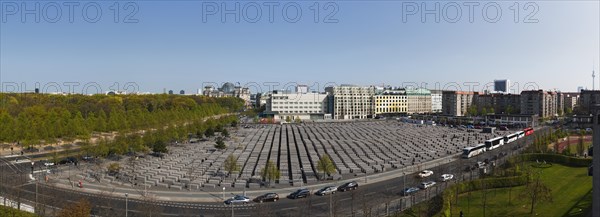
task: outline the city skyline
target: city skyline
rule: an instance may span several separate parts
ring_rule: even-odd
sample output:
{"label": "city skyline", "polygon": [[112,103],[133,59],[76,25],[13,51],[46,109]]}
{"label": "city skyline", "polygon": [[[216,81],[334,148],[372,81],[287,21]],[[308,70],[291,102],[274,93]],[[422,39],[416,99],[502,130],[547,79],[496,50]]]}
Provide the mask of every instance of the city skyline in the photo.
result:
{"label": "city skyline", "polygon": [[[529,82],[537,83],[540,89],[573,92],[580,86],[592,88],[591,71],[599,71],[599,3],[595,1],[561,2],[534,2],[536,6],[519,4],[520,14],[516,16],[512,2],[497,2],[503,13],[495,23],[482,15],[481,9],[487,2],[480,2],[470,23],[467,7],[460,3],[462,15],[458,22],[452,24],[453,5],[445,2],[378,2],[370,4],[360,1],[335,2],[335,6],[320,4],[321,13],[317,24],[313,20],[312,2],[298,2],[303,14],[297,23],[277,15],[270,23],[263,7],[263,18],[255,23],[249,23],[246,15],[237,18],[226,14],[224,23],[218,14],[207,13],[211,9],[200,2],[188,1],[171,4],[162,1],[136,2],[137,11],[134,17],[137,23],[125,23],[126,7],[120,4],[122,9],[118,24],[112,20],[114,12],[108,3],[101,3],[102,19],[94,24],[77,15],[71,24],[65,15],[58,23],[49,23],[47,15],[42,16],[39,23],[35,22],[35,16],[27,15],[24,23],[19,15],[3,15],[0,36],[0,81],[7,92],[6,84],[26,84],[24,90],[33,91],[36,82],[43,86],[55,81],[65,88],[64,82],[97,83],[106,91],[116,82],[122,87],[128,82],[134,82],[141,92],[163,93],[163,89],[195,93],[206,83],[238,82],[242,84],[271,82],[308,84],[345,83],[361,85],[384,85],[401,86],[405,82],[428,83],[427,88],[436,89],[435,84],[474,82],[486,83],[498,79],[507,79],[523,85]],[[434,8],[436,3],[440,3],[440,14],[437,21],[435,16],[426,14],[424,23],[419,14],[410,14],[410,6],[423,7]],[[538,22],[525,23],[525,18],[534,8],[538,9],[530,18]],[[331,20],[322,20],[336,8],[337,10]],[[213,2],[212,6],[223,9],[223,2]],[[246,2],[239,2],[241,8],[250,8]],[[515,23],[513,18],[518,16],[519,22]],[[49,8],[42,2],[41,8]],[[224,5],[230,9],[236,5]],[[596,80],[596,90],[600,86]]]}

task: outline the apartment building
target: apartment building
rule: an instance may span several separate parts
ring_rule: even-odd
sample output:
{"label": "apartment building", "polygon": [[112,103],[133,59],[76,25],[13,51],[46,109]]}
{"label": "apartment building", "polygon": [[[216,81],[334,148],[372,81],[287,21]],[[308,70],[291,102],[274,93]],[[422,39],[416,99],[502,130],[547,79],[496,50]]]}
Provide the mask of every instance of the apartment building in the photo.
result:
{"label": "apartment building", "polygon": [[442,114],[446,115],[457,116],[463,116],[467,115],[468,110],[473,104],[475,96],[479,93],[476,92],[458,91],[442,91]]}
{"label": "apartment building", "polygon": [[542,118],[554,117],[558,114],[557,105],[557,94],[556,92],[540,90],[529,90],[527,91],[522,91],[520,99],[521,105],[521,114],[525,114],[530,115],[536,114]]}
{"label": "apartment building", "polygon": [[326,87],[325,90],[329,95],[329,112],[334,120],[345,119],[361,119],[372,118],[375,113],[374,102],[375,88],[372,86],[367,87],[352,85],[342,85],[338,86]]}

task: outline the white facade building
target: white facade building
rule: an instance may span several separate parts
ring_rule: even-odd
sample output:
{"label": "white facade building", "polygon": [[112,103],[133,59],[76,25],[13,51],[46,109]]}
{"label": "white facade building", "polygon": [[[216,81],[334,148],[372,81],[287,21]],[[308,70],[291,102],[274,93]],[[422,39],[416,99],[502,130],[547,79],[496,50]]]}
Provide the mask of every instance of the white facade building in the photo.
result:
{"label": "white facade building", "polygon": [[296,119],[305,120],[316,120],[325,118],[327,111],[327,94],[323,93],[294,93],[274,91],[267,100],[266,107],[266,114],[273,115],[274,121],[295,121]]}
{"label": "white facade building", "polygon": [[442,105],[443,95],[441,90],[430,90],[431,94],[432,108],[432,113],[441,113],[442,111]]}

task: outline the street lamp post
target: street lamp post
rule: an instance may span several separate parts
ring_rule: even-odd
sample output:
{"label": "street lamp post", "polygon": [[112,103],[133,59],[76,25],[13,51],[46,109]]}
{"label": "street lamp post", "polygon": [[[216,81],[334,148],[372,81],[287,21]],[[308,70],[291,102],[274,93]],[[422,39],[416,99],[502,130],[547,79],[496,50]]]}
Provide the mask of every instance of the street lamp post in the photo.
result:
{"label": "street lamp post", "polygon": [[222,196],[223,195],[222,197],[224,201],[225,199],[225,187],[223,187],[223,189],[222,187],[223,192]]}
{"label": "street lamp post", "polygon": [[[403,189],[403,195],[405,191],[406,193],[406,175],[404,171],[403,173],[403,187],[402,191]],[[404,196],[406,196],[405,194]]]}
{"label": "street lamp post", "polygon": [[34,213],[37,213],[38,197],[38,182],[37,178],[33,177],[34,173],[34,167],[35,163],[33,161],[31,162],[32,166],[32,176],[35,180],[35,200],[34,209]]}
{"label": "street lamp post", "polygon": [[124,208],[126,208],[125,217],[129,216],[128,215],[128,193],[125,193],[126,201],[125,199],[126,203],[126,207]]}
{"label": "street lamp post", "polygon": [[303,169],[301,166],[300,170],[301,178],[300,176],[301,180],[301,189],[303,186]]}

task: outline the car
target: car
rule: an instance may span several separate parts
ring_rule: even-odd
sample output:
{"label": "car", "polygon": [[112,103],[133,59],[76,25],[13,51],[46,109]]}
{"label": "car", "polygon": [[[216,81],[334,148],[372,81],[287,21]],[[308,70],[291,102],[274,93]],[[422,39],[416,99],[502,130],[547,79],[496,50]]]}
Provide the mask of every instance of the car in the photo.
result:
{"label": "car", "polygon": [[279,195],[276,193],[267,193],[262,195],[261,195],[255,198],[254,201],[260,203],[270,201],[274,202],[278,200],[279,200]]}
{"label": "car", "polygon": [[592,130],[592,128],[586,128],[585,131],[587,132],[591,132]]}
{"label": "car", "polygon": [[441,181],[444,182],[449,181],[453,179],[453,175],[451,174],[445,174],[441,175]]}
{"label": "car", "polygon": [[509,129],[505,126],[501,126],[500,125],[499,130],[506,131]]}
{"label": "car", "polygon": [[483,168],[486,164],[484,162],[478,161],[476,164],[477,167],[479,168]]}
{"label": "car", "polygon": [[77,164],[78,160],[74,157],[68,157],[66,158],[65,158],[59,161],[58,164],[70,164],[72,163]]}
{"label": "car", "polygon": [[303,188],[304,189],[299,189],[293,192],[287,196],[287,197],[291,199],[304,198],[309,196],[310,194],[310,190]]}
{"label": "car", "polygon": [[49,166],[53,166],[56,164],[54,162],[50,162],[46,161],[45,163],[44,161],[44,165],[47,167]]}
{"label": "car", "polygon": [[338,191],[342,191],[343,192],[351,190],[356,190],[358,187],[358,183],[355,181],[351,181],[353,182],[349,182],[342,185],[337,188]]}
{"label": "car", "polygon": [[420,188],[422,189],[426,189],[431,187],[435,185],[437,183],[433,181],[429,181],[425,182],[421,183],[421,184]]}
{"label": "car", "polygon": [[244,196],[240,195],[237,195],[224,201],[224,203],[228,205],[230,204],[234,204],[238,203],[245,204],[249,203],[250,201],[249,197]]}
{"label": "car", "polygon": [[402,191],[402,195],[405,196],[407,196],[415,193],[419,191],[420,189],[421,188],[413,187],[408,187],[410,188],[406,188]]}
{"label": "car", "polygon": [[421,172],[417,175],[421,178],[425,178],[430,176],[433,175],[433,171],[427,170],[425,170]]}
{"label": "car", "polygon": [[328,186],[326,187],[325,187],[319,190],[315,193],[316,195],[323,196],[329,194],[333,194],[337,191],[337,187],[335,186]]}

